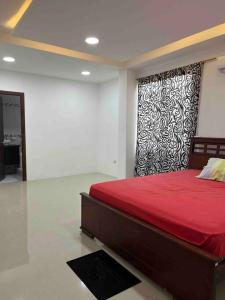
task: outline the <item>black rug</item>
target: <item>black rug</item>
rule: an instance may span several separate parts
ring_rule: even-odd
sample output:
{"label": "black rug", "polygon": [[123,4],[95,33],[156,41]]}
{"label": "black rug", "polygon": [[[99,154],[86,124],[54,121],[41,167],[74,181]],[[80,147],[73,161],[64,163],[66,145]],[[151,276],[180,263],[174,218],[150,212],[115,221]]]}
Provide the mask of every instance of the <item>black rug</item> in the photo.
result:
{"label": "black rug", "polygon": [[133,275],[110,256],[102,250],[84,256],[67,262],[70,267],[81,280],[94,295],[98,300],[102,300],[107,299],[137,284],[141,281]]}

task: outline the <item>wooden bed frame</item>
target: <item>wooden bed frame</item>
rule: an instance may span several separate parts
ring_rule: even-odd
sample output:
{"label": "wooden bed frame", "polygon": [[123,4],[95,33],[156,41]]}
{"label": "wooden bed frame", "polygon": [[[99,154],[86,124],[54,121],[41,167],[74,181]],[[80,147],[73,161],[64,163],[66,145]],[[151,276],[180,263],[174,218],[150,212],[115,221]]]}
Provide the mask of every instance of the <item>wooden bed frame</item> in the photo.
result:
{"label": "wooden bed frame", "polygon": [[[208,253],[195,246],[181,240],[151,225],[141,221],[107,205],[100,201],[91,197],[87,193],[82,193],[82,211],[81,230],[91,238],[95,237],[117,253],[161,286],[169,291],[175,297],[180,300],[216,300],[216,284],[225,278],[225,259],[222,259]],[[219,138],[201,138],[197,137],[192,140],[190,155],[189,168],[196,169],[201,169],[207,162],[210,157],[216,157],[225,158],[225,139]]]}

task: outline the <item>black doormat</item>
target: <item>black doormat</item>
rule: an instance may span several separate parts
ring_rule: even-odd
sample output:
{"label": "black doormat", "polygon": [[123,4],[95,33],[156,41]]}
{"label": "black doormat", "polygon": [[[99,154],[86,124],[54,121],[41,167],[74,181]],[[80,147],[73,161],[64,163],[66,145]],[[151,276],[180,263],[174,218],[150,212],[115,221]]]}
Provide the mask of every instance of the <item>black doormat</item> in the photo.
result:
{"label": "black doormat", "polygon": [[98,300],[102,300],[107,299],[137,284],[141,281],[133,275],[110,256],[102,250],[101,250],[73,260],[66,262],[70,267],[81,280],[94,295]]}

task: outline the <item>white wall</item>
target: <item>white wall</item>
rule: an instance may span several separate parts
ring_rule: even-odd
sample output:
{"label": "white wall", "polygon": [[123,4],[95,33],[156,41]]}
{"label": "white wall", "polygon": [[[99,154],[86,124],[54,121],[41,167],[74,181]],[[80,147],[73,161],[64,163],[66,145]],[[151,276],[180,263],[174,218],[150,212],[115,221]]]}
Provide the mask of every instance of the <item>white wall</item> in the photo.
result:
{"label": "white wall", "polygon": [[128,70],[120,70],[119,75],[119,133],[118,138],[119,142],[118,147],[118,177],[121,178],[125,178],[126,176],[126,149],[127,129],[127,74]]}
{"label": "white wall", "polygon": [[[35,179],[49,177],[57,177],[96,171],[118,177],[128,177],[133,176],[135,158],[137,101],[136,78],[142,74],[140,69],[137,74],[131,70],[122,70],[118,79],[103,83],[99,85],[12,72],[0,71],[0,90],[25,92],[25,100],[27,147],[27,163],[28,179]],[[202,136],[210,136],[225,137],[225,75],[219,74],[216,61],[205,64],[203,75],[199,117],[197,135]],[[173,67],[172,61],[166,65],[171,68],[184,65],[180,57]],[[158,72],[165,71],[159,63]],[[153,70],[157,74],[157,69]]]}
{"label": "white wall", "polygon": [[220,62],[219,60],[217,61],[213,61],[205,64],[203,73],[201,94],[200,101],[200,105],[198,126],[197,135],[204,137],[225,137],[225,74],[218,71],[217,66]]}
{"label": "white wall", "polygon": [[98,124],[98,136],[97,141],[98,149],[97,154],[98,168],[98,172],[105,173],[117,177],[118,175],[118,139],[119,127],[118,129],[119,121],[118,122],[119,114],[119,93],[118,78],[104,83],[99,84],[99,97],[97,118]]}
{"label": "white wall", "polygon": [[98,88],[97,84],[92,84],[33,75],[0,70],[0,90],[21,92],[25,93],[26,140],[27,146],[27,171],[29,180],[50,177],[67,176],[81,173],[96,172],[97,166],[97,147],[96,143],[97,135],[97,120]]}
{"label": "white wall", "polygon": [[135,77],[135,73],[131,70],[121,70],[119,74],[119,144],[118,167],[118,177],[121,178],[133,177],[134,175],[136,144],[137,113],[137,82]]}
{"label": "white wall", "polygon": [[136,153],[136,149],[137,127],[137,115],[138,93],[138,87],[137,82],[134,71],[129,70],[127,78],[127,86],[128,90],[127,95],[127,121],[126,128],[127,126],[126,151],[126,177],[133,177],[134,175],[135,163]]}

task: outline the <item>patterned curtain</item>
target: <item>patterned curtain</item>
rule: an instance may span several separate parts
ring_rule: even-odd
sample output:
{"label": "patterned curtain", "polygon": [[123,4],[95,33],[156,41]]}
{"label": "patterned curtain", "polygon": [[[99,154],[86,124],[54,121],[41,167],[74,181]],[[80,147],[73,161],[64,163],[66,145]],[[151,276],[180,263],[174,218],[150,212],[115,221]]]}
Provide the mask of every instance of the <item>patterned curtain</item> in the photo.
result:
{"label": "patterned curtain", "polygon": [[198,112],[202,63],[196,63],[187,66],[144,78],[139,80],[138,95],[138,112],[137,135],[136,162],[136,166],[135,171],[136,175],[141,176],[164,172],[168,172],[185,169],[188,164],[189,151],[191,138],[195,135],[196,131]]}

